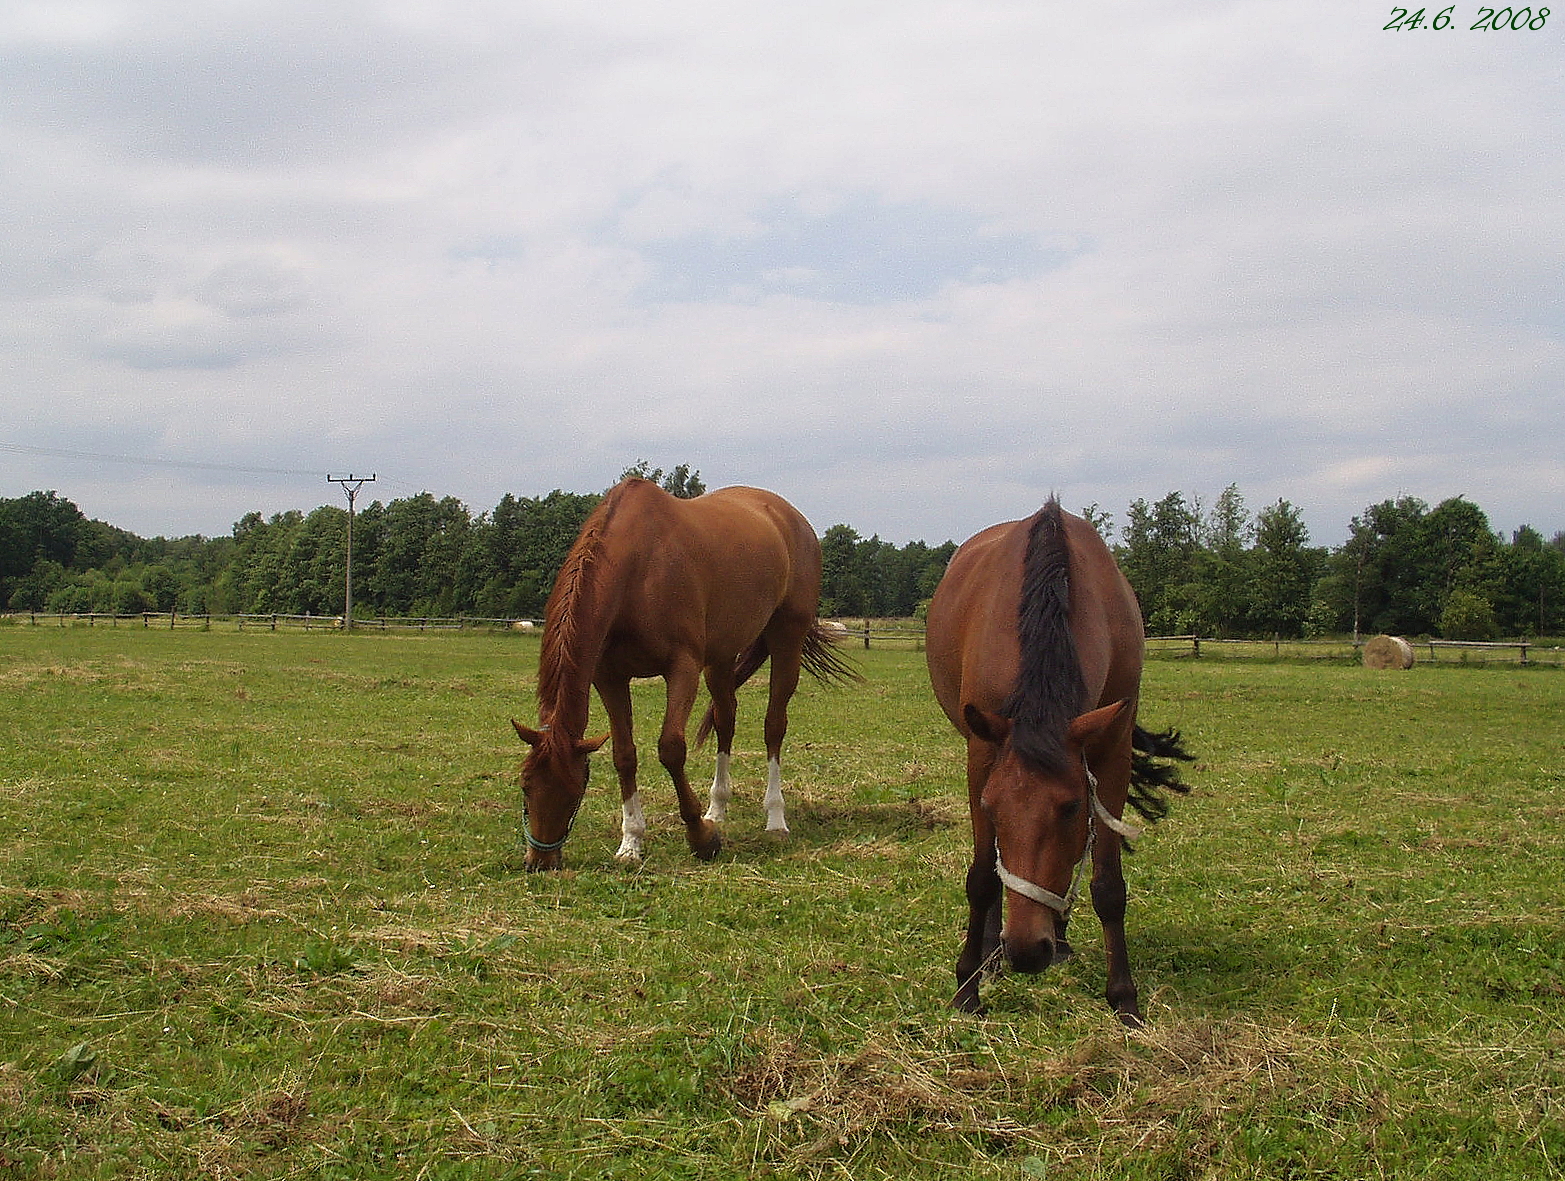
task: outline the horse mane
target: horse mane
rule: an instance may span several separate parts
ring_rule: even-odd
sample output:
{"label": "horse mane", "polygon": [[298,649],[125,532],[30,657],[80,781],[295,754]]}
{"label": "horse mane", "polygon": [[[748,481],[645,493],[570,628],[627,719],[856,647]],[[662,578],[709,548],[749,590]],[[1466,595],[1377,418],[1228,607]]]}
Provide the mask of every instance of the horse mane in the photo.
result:
{"label": "horse mane", "polygon": [[607,525],[617,504],[614,489],[591,513],[561,567],[546,607],[538,673],[538,696],[541,703],[552,709],[558,707],[560,697],[573,673],[578,670],[582,654],[576,642],[577,629],[584,602],[595,585],[596,563],[601,554]]}
{"label": "horse mane", "polygon": [[1061,507],[1052,495],[1029,524],[1018,613],[1019,664],[1016,683],[1001,712],[1013,722],[1011,746],[1020,757],[1048,772],[1059,773],[1066,769],[1065,733],[1069,722],[1083,711],[1086,689],[1070,624],[1070,556]]}

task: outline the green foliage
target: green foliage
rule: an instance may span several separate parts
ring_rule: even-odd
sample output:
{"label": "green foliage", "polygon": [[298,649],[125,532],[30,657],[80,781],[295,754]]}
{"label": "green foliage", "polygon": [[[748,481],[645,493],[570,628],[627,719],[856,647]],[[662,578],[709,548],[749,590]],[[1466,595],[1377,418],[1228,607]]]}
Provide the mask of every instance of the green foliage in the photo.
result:
{"label": "green foliage", "polygon": [[1499,633],[1494,610],[1489,601],[1469,590],[1456,589],[1448,596],[1441,617],[1441,633],[1443,637],[1455,640],[1487,641],[1495,639]]}
{"label": "green foliage", "polygon": [[[1183,493],[1131,504],[1116,551],[1152,634],[1282,638],[1343,632],[1447,635],[1448,604],[1459,593],[1450,626],[1508,636],[1565,631],[1565,535],[1547,543],[1535,529],[1523,528],[1507,546],[1494,536],[1481,509],[1457,497],[1431,509],[1412,497],[1384,502],[1352,520],[1349,541],[1331,553],[1311,545],[1299,510],[1283,499],[1251,516],[1236,485],[1227,487],[1208,511]],[[68,500],[43,492],[0,502],[0,608],[73,613],[205,612],[337,616],[343,610],[348,514],[339,506],[243,517],[224,538],[142,539],[84,517]],[[354,601],[358,616],[540,617],[559,567],[600,495],[554,491],[540,499],[505,495],[492,511],[475,515],[458,500],[426,493],[365,506],[354,521]],[[837,523],[823,534],[822,613],[829,616],[913,618],[933,591],[957,545],[911,542],[900,547]],[[624,473],[655,480],[676,496],[696,496],[706,489],[698,473],[681,463],[668,474],[642,460]],[[1468,595],[1490,604],[1494,626],[1472,620]],[[1111,518],[1094,504],[1082,511],[1102,532]]]}
{"label": "green foliage", "polygon": [[[1329,558],[1315,595],[1316,613],[1326,624],[1364,634],[1444,635],[1448,638],[1466,638],[1446,630],[1447,609],[1453,596],[1458,596],[1451,626],[1506,635],[1539,634],[1565,626],[1565,549],[1545,544],[1535,529],[1522,529],[1508,547],[1492,531],[1482,510],[1461,498],[1448,499],[1432,510],[1416,498],[1405,497],[1373,506],[1352,522],[1350,540]],[[1474,602],[1488,602],[1493,612],[1492,629],[1472,614]]]}
{"label": "green foliage", "polygon": [[[865,684],[800,687],[783,765],[793,837],[780,844],[764,835],[763,685],[743,691],[726,850],[713,864],[690,857],[662,769],[643,759],[650,836],[644,865],[615,864],[619,802],[609,758],[599,757],[563,873],[531,876],[522,868],[512,715],[527,710],[539,641],[527,635],[408,636],[6,628],[0,649],[0,997],[0,1173],[25,1177],[651,1178],[1079,1179],[1436,1177],[1453,1181],[1554,1177],[1565,1154],[1559,877],[1565,869],[1556,729],[1565,683],[1558,671],[1419,666],[1391,676],[1345,665],[1157,660],[1148,670],[1143,717],[1179,728],[1200,759],[1187,773],[1195,788],[1127,859],[1130,946],[1150,1026],[1126,1033],[1104,1006],[1102,938],[1086,902],[1071,926],[1077,957],[1036,977],[1002,976],[986,985],[986,1018],[949,1011],[970,841],[961,741],[933,704],[919,652],[860,652]],[[657,732],[661,685],[636,686],[640,736]],[[693,753],[693,778],[711,774],[711,750]]]}
{"label": "green foliage", "polygon": [[906,618],[918,614],[919,605],[931,596],[957,546],[951,541],[935,547],[916,541],[899,549],[875,536],[865,539],[846,524],[829,527],[822,539],[822,572],[821,615]]}
{"label": "green foliage", "polygon": [[1131,504],[1123,533],[1124,543],[1117,554],[1122,570],[1137,594],[1148,629],[1155,634],[1213,633],[1221,626],[1203,606],[1202,585],[1197,577],[1197,561],[1201,548],[1199,507],[1187,504],[1182,494],[1174,491],[1153,506],[1139,498]]}
{"label": "green foliage", "polygon": [[619,479],[636,478],[645,479],[658,484],[666,491],[679,498],[695,498],[705,493],[707,487],[700,478],[699,471],[692,471],[688,464],[679,464],[666,476],[661,468],[653,468],[647,460],[641,459],[622,473]]}
{"label": "green foliage", "polygon": [[1298,510],[1280,499],[1276,504],[1258,514],[1255,527],[1255,544],[1250,556],[1251,576],[1249,621],[1251,633],[1292,638],[1303,636],[1318,566],[1318,553],[1308,548],[1308,533]]}

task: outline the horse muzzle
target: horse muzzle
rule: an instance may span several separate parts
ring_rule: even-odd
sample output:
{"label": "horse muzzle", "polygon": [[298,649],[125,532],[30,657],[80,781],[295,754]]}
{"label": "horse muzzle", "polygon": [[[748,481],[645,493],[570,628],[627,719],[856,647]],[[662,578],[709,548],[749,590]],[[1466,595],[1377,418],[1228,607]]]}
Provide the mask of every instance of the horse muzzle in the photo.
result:
{"label": "horse muzzle", "polygon": [[1073,949],[1065,937],[1063,924],[1054,923],[1052,933],[1047,930],[1037,933],[1016,931],[1002,932],[1001,945],[1008,964],[1014,971],[1025,974],[1037,974],[1052,966],[1060,965],[1073,957]]}
{"label": "horse muzzle", "polygon": [[542,850],[529,847],[525,859],[525,867],[528,872],[546,872],[559,870],[562,865],[562,856],[559,849]]}
{"label": "horse muzzle", "polygon": [[1038,974],[1057,962],[1056,951],[1056,941],[1051,937],[1020,939],[1002,936],[1002,946],[1008,963],[1012,970],[1024,974]]}

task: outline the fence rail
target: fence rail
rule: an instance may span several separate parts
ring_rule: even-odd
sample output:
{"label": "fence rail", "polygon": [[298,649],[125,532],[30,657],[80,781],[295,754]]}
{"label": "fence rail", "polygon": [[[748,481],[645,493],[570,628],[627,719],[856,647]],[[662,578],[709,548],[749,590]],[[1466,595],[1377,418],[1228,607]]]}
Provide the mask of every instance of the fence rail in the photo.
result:
{"label": "fence rail", "polygon": [[[254,631],[341,631],[341,616],[242,613],[182,614],[174,612],[107,613],[15,612],[0,615],[0,622],[32,626],[139,627],[143,628]],[[1349,639],[1302,639],[1240,640],[1187,635],[1147,636],[1146,649],[1149,658],[1358,660],[1363,642]],[[1420,661],[1446,664],[1463,663],[1565,666],[1565,645],[1527,640],[1491,642],[1422,639],[1409,641]],[[354,620],[353,630],[390,632],[541,631],[542,621],[530,618],[446,617],[384,617]],[[864,620],[860,623],[831,621],[826,626],[840,643],[887,649],[923,650],[926,636],[921,626],[899,626],[893,621]]]}
{"label": "fence rail", "polygon": [[[342,631],[342,616],[319,616],[276,613],[217,613],[183,614],[175,612],[104,613],[26,612],[0,616],[0,620],[32,626],[140,627],[144,628],[212,630],[220,629],[277,631],[281,630]],[[530,618],[414,617],[354,619],[353,630],[408,631],[516,630],[529,631],[542,625]]]}
{"label": "fence rail", "polygon": [[[1363,642],[1348,638],[1306,639],[1221,639],[1192,635],[1147,636],[1146,649],[1149,658],[1269,659],[1359,661]],[[1490,642],[1434,640],[1409,641],[1422,661],[1442,663],[1495,663],[1565,665],[1565,646],[1534,641]],[[834,630],[840,642],[858,644],[864,647],[923,649],[925,638],[922,627],[897,626],[893,621],[836,621]]]}
{"label": "fence rail", "polygon": [[[1148,655],[1199,658],[1251,658],[1268,655],[1275,659],[1323,659],[1358,660],[1363,642],[1345,639],[1244,640],[1178,635],[1146,637]],[[1565,666],[1565,645],[1527,640],[1492,642],[1418,639],[1408,641],[1418,659],[1434,663],[1467,663]]]}

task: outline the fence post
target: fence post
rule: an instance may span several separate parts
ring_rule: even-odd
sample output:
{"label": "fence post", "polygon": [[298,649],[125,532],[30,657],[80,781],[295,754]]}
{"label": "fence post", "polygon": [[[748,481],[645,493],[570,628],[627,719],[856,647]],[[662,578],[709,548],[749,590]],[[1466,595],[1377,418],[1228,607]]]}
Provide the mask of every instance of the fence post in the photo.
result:
{"label": "fence post", "polygon": [[1193,658],[1200,658],[1200,638],[1198,635],[1191,637],[1193,649]]}
{"label": "fence post", "polygon": [[863,636],[864,642],[864,648],[866,651],[870,650],[871,644],[871,639],[870,624],[868,618],[864,622]]}

